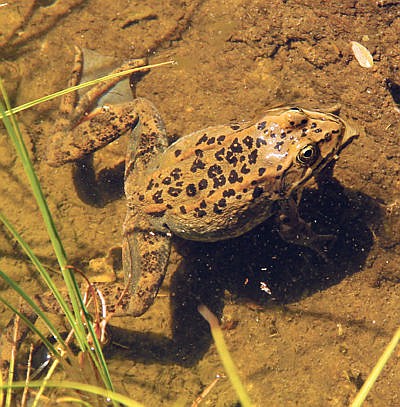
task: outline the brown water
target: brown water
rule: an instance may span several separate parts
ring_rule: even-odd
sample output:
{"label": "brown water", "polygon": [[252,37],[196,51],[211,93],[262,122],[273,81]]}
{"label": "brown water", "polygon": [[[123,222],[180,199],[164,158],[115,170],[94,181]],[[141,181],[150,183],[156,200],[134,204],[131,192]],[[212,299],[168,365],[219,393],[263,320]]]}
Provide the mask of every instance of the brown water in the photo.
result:
{"label": "brown water", "polygon": [[[1,71],[14,106],[66,87],[76,45],[114,59],[115,66],[152,50],[151,63],[174,59],[179,64],[154,70],[138,85],[138,95],[152,99],[164,117],[171,139],[201,128],[234,120],[252,120],[272,106],[298,103],[322,109],[340,102],[342,113],[364,127],[366,133],[344,151],[334,170],[334,180],[304,194],[302,214],[321,233],[335,233],[338,237],[326,263],[307,250],[284,243],[272,230],[271,221],[238,239],[215,244],[197,244],[178,241],[161,294],[152,308],[140,319],[114,319],[114,339],[129,347],[111,349],[109,364],[117,389],[148,405],[172,405],[178,398],[189,405],[223,369],[205,324],[195,311],[199,301],[208,304],[231,329],[225,331],[226,340],[254,405],[279,405],[336,406],[348,405],[399,324],[400,296],[400,152],[399,135],[400,67],[400,6],[399,2],[351,1],[304,1],[206,0],[197,2],[108,0],[69,1],[70,11],[53,12],[59,2],[37,2],[29,18],[29,1],[16,1],[0,8]],[[44,150],[58,112],[58,99],[19,114],[25,138],[71,263],[84,269],[90,259],[105,255],[109,248],[119,244],[125,209],[120,171],[105,171],[113,155],[123,156],[124,140],[119,141],[112,151],[96,153],[96,168],[104,171],[96,194],[81,182],[81,174],[67,166],[52,170],[44,161]],[[45,264],[56,267],[55,259],[23,171],[5,135],[0,140],[0,210],[13,222]],[[32,293],[45,290],[10,236],[0,226],[0,267]],[[391,406],[400,404],[398,354],[392,357],[364,405]],[[220,380],[203,405],[234,406],[237,399],[227,379]],[[351,53],[350,41],[362,42],[373,53],[375,64],[372,69],[361,68]],[[2,327],[11,314],[0,304]],[[266,282],[273,293],[269,295],[259,289],[260,280]],[[14,295],[7,290],[1,294],[9,298]],[[55,4],[42,14],[47,3]]]}

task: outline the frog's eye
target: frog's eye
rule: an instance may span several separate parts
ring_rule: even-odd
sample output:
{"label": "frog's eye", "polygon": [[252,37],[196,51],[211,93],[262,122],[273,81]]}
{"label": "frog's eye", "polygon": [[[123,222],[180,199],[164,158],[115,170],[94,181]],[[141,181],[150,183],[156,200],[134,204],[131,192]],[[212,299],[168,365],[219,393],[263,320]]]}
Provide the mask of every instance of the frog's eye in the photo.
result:
{"label": "frog's eye", "polygon": [[309,144],[302,148],[297,155],[296,159],[299,164],[303,166],[310,166],[314,164],[317,159],[319,154],[319,150],[317,145],[313,144]]}

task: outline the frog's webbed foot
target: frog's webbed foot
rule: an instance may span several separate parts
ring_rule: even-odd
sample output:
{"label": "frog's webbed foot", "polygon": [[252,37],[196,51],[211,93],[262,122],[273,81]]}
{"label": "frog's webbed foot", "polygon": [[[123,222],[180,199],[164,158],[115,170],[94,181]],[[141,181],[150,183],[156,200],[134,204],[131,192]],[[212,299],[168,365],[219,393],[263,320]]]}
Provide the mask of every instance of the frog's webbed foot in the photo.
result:
{"label": "frog's webbed foot", "polygon": [[168,231],[159,231],[154,229],[150,222],[148,215],[132,211],[128,211],[126,220],[124,225],[122,255],[126,283],[129,284],[128,290],[132,293],[127,307],[124,311],[124,315],[141,316],[153,303],[164,278],[169,259],[171,235]]}
{"label": "frog's webbed foot", "polygon": [[336,239],[336,236],[331,234],[325,235],[315,233],[312,229],[310,225],[300,218],[295,223],[284,215],[280,215],[279,218],[280,225],[279,226],[279,234],[284,240],[290,243],[311,248],[313,250],[327,262],[326,252]]}
{"label": "frog's webbed foot", "polygon": [[326,262],[327,260],[326,252],[336,239],[336,236],[330,234],[328,235],[323,235],[315,233],[312,229],[309,223],[306,222],[299,216],[296,203],[292,200],[289,200],[280,205],[281,213],[278,215],[279,231],[280,236],[287,242],[302,246],[308,247],[317,252]]}

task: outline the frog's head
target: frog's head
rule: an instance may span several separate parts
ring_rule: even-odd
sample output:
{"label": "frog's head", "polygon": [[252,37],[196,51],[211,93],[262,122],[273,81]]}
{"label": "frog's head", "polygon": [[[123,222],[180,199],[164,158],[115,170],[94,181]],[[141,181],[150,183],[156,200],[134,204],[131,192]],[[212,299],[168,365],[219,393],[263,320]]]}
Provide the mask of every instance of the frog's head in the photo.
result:
{"label": "frog's head", "polygon": [[307,186],[307,182],[314,178],[330,163],[338,159],[340,153],[354,138],[358,137],[359,134],[354,127],[337,116],[332,114],[324,113],[297,108],[292,108],[285,112],[287,119],[291,126],[294,130],[292,140],[287,149],[287,162],[286,169],[281,178],[282,182],[282,192],[286,197]]}

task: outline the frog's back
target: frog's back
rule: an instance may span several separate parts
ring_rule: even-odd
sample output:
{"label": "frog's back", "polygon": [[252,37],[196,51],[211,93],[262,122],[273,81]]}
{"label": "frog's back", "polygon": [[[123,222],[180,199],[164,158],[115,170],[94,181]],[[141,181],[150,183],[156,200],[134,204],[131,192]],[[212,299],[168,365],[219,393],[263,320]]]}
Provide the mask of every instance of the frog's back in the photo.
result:
{"label": "frog's back", "polygon": [[135,191],[138,201],[147,213],[154,214],[155,221],[163,221],[174,233],[189,239],[210,241],[235,237],[250,229],[271,215],[272,195],[279,193],[279,169],[276,154],[271,158],[270,149],[279,154],[268,142],[260,126],[245,124],[228,126],[212,127],[183,137],[173,144],[161,155],[152,162],[143,178],[144,188]]}

